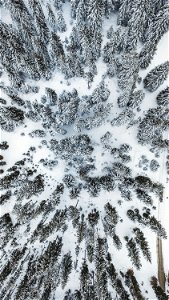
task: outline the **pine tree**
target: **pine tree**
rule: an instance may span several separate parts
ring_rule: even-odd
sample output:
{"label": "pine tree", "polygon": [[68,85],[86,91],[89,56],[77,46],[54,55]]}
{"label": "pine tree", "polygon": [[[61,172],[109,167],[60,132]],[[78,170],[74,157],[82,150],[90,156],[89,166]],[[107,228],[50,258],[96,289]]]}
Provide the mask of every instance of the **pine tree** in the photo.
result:
{"label": "pine tree", "polygon": [[157,104],[163,106],[163,107],[167,107],[169,104],[169,87],[165,88],[164,90],[160,91],[156,98]]}
{"label": "pine tree", "polygon": [[[143,0],[135,0],[131,5],[131,10],[129,13],[130,16],[127,23],[128,27],[128,31],[126,41],[126,50],[128,51],[135,50],[138,42],[138,40],[142,40],[142,37],[147,26],[148,22],[148,14],[150,14],[149,10],[148,12],[147,1]],[[129,4],[128,7],[130,7]]]}
{"label": "pine tree", "polygon": [[147,195],[149,194],[147,193],[143,190],[138,188],[137,190],[136,188],[136,194],[138,198],[138,199],[142,201],[148,205],[152,205],[153,203],[151,196]]}
{"label": "pine tree", "polygon": [[138,269],[140,269],[142,265],[141,264],[140,260],[139,251],[137,247],[136,243],[133,238],[131,238],[125,237],[126,242],[126,246],[128,250],[128,254],[134,266]]}
{"label": "pine tree", "polygon": [[148,243],[145,238],[144,235],[144,233],[138,228],[134,228],[133,231],[135,233],[136,237],[136,239],[135,239],[137,243],[140,247],[140,248],[142,251],[145,258],[150,262],[151,262],[151,254],[149,248]]}
{"label": "pine tree", "polygon": [[51,37],[51,41],[50,41],[51,43],[52,55],[57,66],[62,72],[64,72],[65,64],[65,55],[62,43],[59,36],[53,32],[52,31]]}
{"label": "pine tree", "polygon": [[49,24],[54,32],[58,31],[57,30],[57,21],[54,13],[50,5],[48,3],[47,7],[48,11],[48,20]]}
{"label": "pine tree", "polygon": [[84,216],[82,213],[81,217],[81,221],[78,225],[77,229],[77,233],[78,243],[81,243],[82,241],[86,236],[87,225],[86,224],[84,220]]}
{"label": "pine tree", "polygon": [[35,21],[36,27],[40,36],[42,43],[48,43],[49,41],[49,37],[50,33],[47,25],[44,13],[41,5],[39,1],[37,0],[29,0],[29,4],[32,11],[33,16]]}
{"label": "pine tree", "polygon": [[136,277],[135,278],[134,273],[132,269],[130,269],[126,272],[125,277],[126,285],[128,286],[130,290],[133,297],[139,300],[143,300],[145,299],[142,294],[138,283]]}
{"label": "pine tree", "polygon": [[158,236],[162,238],[166,239],[167,237],[166,231],[158,220],[153,216],[151,218],[150,216],[149,225],[151,229],[152,230],[157,233]]}
{"label": "pine tree", "polygon": [[127,104],[127,107],[130,107],[134,109],[134,108],[139,107],[139,106],[142,102],[145,96],[145,93],[141,90],[136,90],[138,91],[133,91]]}
{"label": "pine tree", "polygon": [[57,104],[57,100],[58,100],[57,94],[54,90],[50,88],[46,88],[46,93],[49,100],[50,107],[51,106],[56,105]]}
{"label": "pine tree", "polygon": [[108,202],[104,207],[105,211],[105,215],[106,214],[104,218],[104,222],[103,223],[105,232],[107,233],[115,239],[115,244],[120,246],[120,242],[118,238],[117,237],[114,232],[115,228],[116,224],[117,225],[119,217],[117,213],[116,208],[111,206],[112,205]]}
{"label": "pine tree", "polygon": [[68,279],[72,269],[72,258],[70,252],[69,252],[65,254],[62,259],[61,264],[60,270],[61,282],[62,288],[63,290],[66,285],[68,281]]}
{"label": "pine tree", "polygon": [[158,300],[162,300],[160,299],[167,300],[168,298],[168,296],[165,292],[160,286],[158,283],[157,278],[153,276],[152,278],[151,276],[151,280],[150,283],[155,293]]}
{"label": "pine tree", "polygon": [[94,229],[93,227],[89,225],[89,228],[86,229],[86,245],[87,255],[89,262],[92,262],[94,258],[94,250],[95,236]]}
{"label": "pine tree", "polygon": [[148,90],[149,92],[153,92],[158,89],[159,86],[166,80],[169,73],[169,63],[168,61],[156,67],[148,73],[146,77],[145,77],[143,81],[144,83],[144,88]]}
{"label": "pine tree", "polygon": [[[144,46],[141,51],[140,54],[140,64],[141,68],[147,68],[151,61],[157,49],[157,45],[160,40],[162,37],[167,31],[169,27],[168,14],[168,4],[164,3],[163,2],[157,14],[152,15],[152,21],[151,21],[149,26],[147,26],[147,30],[145,32],[145,38],[144,36],[145,41]],[[150,10],[153,11],[156,6],[156,4],[155,6],[153,1]],[[159,5],[160,1],[158,1]]]}
{"label": "pine tree", "polygon": [[122,281],[120,279],[114,266],[112,263],[110,263],[107,268],[108,276],[110,280],[111,284],[113,288],[116,292],[117,293],[116,296],[116,300],[117,298],[118,300],[117,295],[118,294],[120,298],[119,299],[124,299],[129,300],[129,295],[123,286]]}
{"label": "pine tree", "polygon": [[58,10],[57,13],[56,22],[58,31],[61,32],[65,32],[67,29],[66,24],[64,19],[63,14],[61,10]]}
{"label": "pine tree", "polygon": [[91,98],[90,102],[92,105],[95,104],[99,104],[99,103],[107,101],[108,97],[109,97],[110,93],[109,89],[106,86],[105,88],[105,84],[104,81],[101,81],[100,83],[93,92]]}
{"label": "pine tree", "polygon": [[80,275],[80,290],[85,300],[86,299],[87,299],[88,294],[88,290],[90,281],[90,276],[88,266],[86,260],[84,260],[82,264]]}
{"label": "pine tree", "polygon": [[113,242],[116,248],[119,250],[122,248],[122,244],[120,239],[118,235],[116,234],[114,234],[113,237]]}
{"label": "pine tree", "polygon": [[107,240],[105,239],[98,238],[96,242],[95,258],[96,276],[97,288],[96,286],[98,299],[104,299],[108,293],[108,281],[106,269],[106,261],[105,256],[107,252]]}
{"label": "pine tree", "polygon": [[19,109],[14,106],[7,106],[5,107],[1,107],[0,110],[1,115],[0,118],[0,125],[3,130],[9,131],[9,132],[14,130],[15,128],[16,127],[22,124],[23,124],[24,118],[25,118],[23,110]]}

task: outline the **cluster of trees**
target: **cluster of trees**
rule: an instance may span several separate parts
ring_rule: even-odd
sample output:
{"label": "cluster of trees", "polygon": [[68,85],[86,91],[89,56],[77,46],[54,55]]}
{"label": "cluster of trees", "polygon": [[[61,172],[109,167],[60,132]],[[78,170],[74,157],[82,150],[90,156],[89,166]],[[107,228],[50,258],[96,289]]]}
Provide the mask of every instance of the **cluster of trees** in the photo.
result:
{"label": "cluster of trees", "polygon": [[167,61],[162,64],[156,67],[147,74],[143,81],[144,85],[144,88],[150,92],[153,92],[157,90],[161,84],[163,84],[169,74],[169,61]]}
{"label": "cluster of trees", "polygon": [[[163,197],[163,186],[153,182],[148,177],[140,176],[132,177],[132,170],[125,165],[131,160],[129,144],[122,144],[118,147],[112,147],[112,135],[107,131],[100,140],[104,148],[108,150],[113,160],[103,171],[101,176],[90,176],[90,170],[96,170],[92,156],[94,148],[91,138],[84,132],[102,125],[111,114],[112,106],[109,102],[110,91],[106,85],[107,77],[116,76],[119,93],[117,103],[121,113],[111,121],[112,126],[131,125],[139,121],[137,139],[141,145],[150,145],[157,148],[168,148],[169,141],[163,138],[163,131],[169,128],[169,115],[167,107],[169,102],[169,87],[159,92],[156,98],[157,108],[149,109],[141,121],[134,119],[145,96],[144,92],[136,87],[140,82],[139,69],[147,67],[153,58],[158,42],[168,28],[168,6],[164,0],[150,2],[145,0],[105,0],[70,0],[72,23],[72,30],[63,43],[63,37],[68,25],[64,18],[63,7],[65,1],[58,0],[50,1],[28,0],[9,0],[3,4],[12,17],[12,25],[0,21],[1,45],[1,62],[3,70],[7,72],[12,86],[5,86],[2,82],[1,87],[8,97],[8,101],[1,98],[0,123],[2,129],[11,132],[18,126],[23,125],[26,118],[34,122],[41,121],[41,127],[29,133],[31,137],[47,138],[41,141],[56,155],[54,161],[44,158],[39,161],[46,167],[51,168],[57,165],[56,157],[66,160],[68,172],[62,179],[63,183],[57,184],[48,199],[41,199],[41,195],[50,179],[41,174],[34,176],[37,170],[25,168],[26,162],[32,163],[32,157],[17,162],[0,181],[0,188],[5,191],[0,198],[0,204],[4,204],[14,195],[17,200],[12,211],[17,217],[18,222],[14,226],[10,213],[5,213],[0,219],[0,226],[4,249],[8,242],[15,248],[5,256],[8,260],[2,260],[3,267],[0,276],[2,287],[0,298],[11,299],[54,299],[56,290],[59,285],[64,291],[73,268],[79,271],[79,288],[74,291],[69,290],[65,293],[64,300],[75,300],[126,299],[135,298],[143,300],[142,292],[133,271],[129,270],[124,274],[115,270],[107,241],[110,239],[119,251],[125,242],[131,262],[139,270],[141,266],[140,252],[151,263],[151,254],[147,240],[140,227],[147,226],[161,238],[166,238],[166,232],[159,221],[152,215],[153,198],[148,194],[152,192],[162,201]],[[47,87],[40,101],[23,100],[20,94],[39,93],[39,87],[29,85],[26,81],[50,80],[55,70],[64,74],[65,80],[76,77],[82,77],[87,80],[89,89],[98,72],[97,63],[100,58],[107,66],[106,74],[90,95],[80,98],[76,89],[64,91],[59,96],[54,89]],[[85,212],[79,202],[82,188],[89,193],[90,200],[102,191],[110,192],[117,188],[122,198],[129,202],[135,194],[145,205],[141,211],[131,206],[127,211],[127,216],[134,224],[130,235],[122,239],[118,235],[118,223],[123,221],[120,217],[120,209],[106,198],[103,212],[93,207]],[[169,72],[169,62],[168,61],[151,70],[143,80],[144,90],[151,92],[156,91],[165,81]],[[71,222],[75,231],[76,243],[75,252],[76,262],[70,251],[66,252],[63,246],[65,234]],[[111,16],[116,13],[118,24],[116,31],[111,26],[107,32],[107,41],[103,48],[103,21]],[[151,281],[151,285],[158,299],[167,298],[154,276]],[[78,134],[59,139],[55,138],[56,132],[64,136],[69,129],[76,130]],[[159,167],[157,160],[151,160],[150,168],[154,173]],[[5,141],[0,144],[0,150],[8,149],[9,145]],[[25,233],[25,246],[18,241]],[[6,165],[1,155],[0,157],[0,166]],[[18,284],[13,292],[13,286],[17,279]],[[138,46],[142,45],[141,51],[137,54]],[[103,236],[99,237],[101,224]],[[52,138],[48,145],[48,133]],[[36,225],[32,233],[31,225]],[[71,198],[72,205],[68,202]],[[36,149],[31,147],[32,152]]]}
{"label": "cluster of trees", "polygon": [[169,116],[169,112],[167,108],[159,106],[157,108],[153,108],[148,110],[145,116],[139,124],[137,136],[138,142],[144,145],[149,144],[157,148],[163,148],[161,149],[168,147],[169,143],[168,139],[163,139],[163,132],[168,129],[169,124],[168,123]]}
{"label": "cluster of trees", "polygon": [[137,222],[136,221],[140,224],[144,226],[146,225],[146,226],[150,227],[150,229],[156,233],[159,237],[163,238],[167,238],[167,236],[166,232],[164,228],[161,224],[155,217],[150,215],[150,210],[146,210],[146,212],[143,212],[142,216],[139,211],[139,209],[135,208],[137,209],[133,209],[135,210],[130,209],[127,211],[127,215],[133,222]]}
{"label": "cluster of trees", "polygon": [[150,284],[151,282],[152,289],[153,289],[158,300],[164,299],[165,300],[169,299],[168,298],[168,296],[165,292],[160,286],[156,277],[153,276],[151,279]]}
{"label": "cluster of trees", "polygon": [[14,106],[2,106],[0,109],[0,123],[1,129],[11,132],[14,131],[15,128],[20,125],[23,124],[24,120],[24,111]]}
{"label": "cluster of trees", "polygon": [[83,156],[87,156],[91,154],[93,150],[93,148],[91,144],[91,141],[88,135],[84,134],[79,134],[81,135],[76,135],[69,138],[62,139],[59,141],[52,139],[50,142],[50,148],[55,154],[59,155],[63,158],[70,159],[71,157],[71,161],[74,155],[74,162],[75,160],[76,162],[79,155],[82,162],[83,160]]}

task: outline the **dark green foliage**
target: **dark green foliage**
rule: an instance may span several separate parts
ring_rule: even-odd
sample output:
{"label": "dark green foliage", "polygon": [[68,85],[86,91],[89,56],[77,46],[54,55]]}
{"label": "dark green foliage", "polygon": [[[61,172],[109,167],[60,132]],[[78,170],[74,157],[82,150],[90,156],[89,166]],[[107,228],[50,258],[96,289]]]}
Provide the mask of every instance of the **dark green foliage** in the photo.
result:
{"label": "dark green foliage", "polygon": [[169,87],[167,87],[167,88],[161,91],[160,92],[157,96],[156,98],[157,104],[162,106],[167,107],[169,104]]}
{"label": "dark green foliage", "polygon": [[116,248],[119,250],[122,248],[122,244],[118,235],[114,234],[113,237],[113,242]]}
{"label": "dark green foliage", "polygon": [[78,225],[77,229],[77,233],[78,243],[81,243],[84,238],[85,238],[86,234],[87,225],[86,224],[84,219],[84,215],[82,213],[81,218],[81,220]]}
{"label": "dark green foliage", "polygon": [[136,243],[133,238],[131,238],[125,237],[126,242],[126,246],[128,250],[128,254],[134,266],[138,269],[140,269],[142,265],[141,266],[139,251],[137,247]]}
{"label": "dark green foliage", "polygon": [[152,187],[152,183],[153,184],[150,178],[145,176],[138,176],[136,177],[135,178],[135,183],[137,187],[141,190],[146,191],[144,190],[150,191]]}
{"label": "dark green foliage", "polygon": [[8,191],[4,194],[1,194],[0,197],[0,204],[2,204],[6,202],[8,200],[9,200],[12,194],[10,190]]}
{"label": "dark green foliage", "polygon": [[148,205],[152,205],[153,203],[151,196],[148,195],[144,190],[140,189],[136,189],[136,194],[138,198],[138,199],[142,201]]}
{"label": "dark green foliage", "polygon": [[90,282],[90,276],[88,266],[86,261],[84,260],[82,264],[80,275],[81,291],[85,298],[86,293],[87,295],[88,286]]}
{"label": "dark green foliage", "polygon": [[134,228],[133,230],[136,236],[136,241],[139,246],[140,246],[140,250],[141,249],[144,256],[150,263],[151,261],[151,255],[147,240],[145,239],[144,234],[139,228]]}
{"label": "dark green foliage", "polygon": [[9,175],[4,176],[0,181],[0,187],[3,189],[7,189],[12,187],[16,185],[17,185],[17,180],[20,173],[19,171],[15,171],[13,172]]}
{"label": "dark green foliage", "polygon": [[126,284],[129,288],[131,292],[131,294],[135,297],[136,297],[137,300],[145,300],[144,296],[142,295],[141,290],[138,283],[136,278],[132,269],[130,269],[126,272],[125,276],[125,280]]}
{"label": "dark green foliage", "polygon": [[167,234],[166,231],[158,220],[153,216],[151,217],[150,218],[149,223],[151,230],[152,230],[160,237],[165,239],[167,238]]}
{"label": "dark green foliage", "polygon": [[96,272],[96,276],[97,288],[96,286],[97,291],[97,295],[99,299],[105,298],[108,293],[108,278],[106,270],[106,260],[105,256],[107,251],[107,240],[105,239],[98,238],[96,242],[95,255],[95,262]]}
{"label": "dark green foliage", "polygon": [[[169,27],[168,12],[168,4],[164,1],[157,1],[154,5],[154,0],[153,2],[149,2],[147,3],[151,3],[150,9],[149,11],[152,16],[151,21],[149,25],[145,30],[143,39],[145,43],[140,53],[140,64],[141,68],[147,68],[151,61],[157,49],[157,45],[160,40],[162,37],[167,31]],[[156,10],[157,5],[159,5],[158,9]],[[156,12],[153,14],[154,10]]]}
{"label": "dark green foliage", "polygon": [[49,30],[47,24],[46,25],[45,15],[44,15],[42,7],[39,1],[35,0],[29,0],[29,4],[31,9],[32,9],[32,12],[36,26],[38,32],[42,41],[44,42],[48,42],[49,40]]}
{"label": "dark green foliage", "polygon": [[10,261],[9,259],[6,265],[5,265],[0,274],[0,278],[1,282],[3,282],[13,270],[14,266],[15,268],[17,264],[23,256],[25,252],[26,249],[24,247],[23,250],[19,250],[19,249],[14,250],[11,254]]}
{"label": "dark green foliage", "polygon": [[118,221],[119,217],[115,207],[111,207],[113,206],[108,202],[104,207],[106,215],[106,220],[111,223],[115,225],[119,222]]}
{"label": "dark green foliage", "polygon": [[98,211],[95,209],[91,211],[92,212],[88,214],[88,220],[90,225],[93,226],[97,225],[100,215],[99,217],[99,211]]}
{"label": "dark green foliage", "polygon": [[164,290],[162,289],[158,283],[158,282],[157,278],[153,276],[154,277],[152,277],[150,282],[153,289],[155,293],[158,300],[168,300],[168,297]]}
{"label": "dark green foliage", "polygon": [[150,144],[155,147],[164,148],[168,147],[168,140],[163,140],[163,131],[168,129],[169,124],[168,120],[169,116],[169,111],[165,108],[158,106],[158,107],[153,109],[149,109],[146,114],[142,121],[140,122],[137,135],[138,141],[139,143],[144,144]]}
{"label": "dark green foliage", "polygon": [[20,109],[17,108],[13,106],[9,107],[10,106],[6,107],[1,107],[0,112],[0,118],[1,128],[4,130],[9,131],[13,131],[15,127],[22,124],[24,119],[24,112]]}
{"label": "dark green foliage", "polygon": [[169,63],[168,61],[156,67],[147,74],[143,81],[144,83],[144,88],[150,92],[153,92],[158,89],[159,86],[166,80],[169,73]]}
{"label": "dark green foliage", "polygon": [[128,300],[130,299],[129,296],[128,292],[127,292],[123,286],[121,279],[120,279],[114,266],[112,263],[110,263],[107,268],[108,277],[109,277],[111,284],[113,288],[116,292],[119,295],[120,299],[124,299]]}
{"label": "dark green foliage", "polygon": [[60,272],[62,288],[64,288],[66,285],[70,274],[72,269],[72,258],[70,254],[70,252],[66,254],[65,254],[62,259],[60,268]]}
{"label": "dark green foliage", "polygon": [[85,180],[87,184],[87,188],[89,192],[92,195],[90,196],[96,197],[97,197],[97,196],[99,193],[101,189],[101,185],[100,182],[99,177],[86,177]]}
{"label": "dark green foliage", "polygon": [[59,141],[55,140],[54,139],[50,141],[51,146],[51,150],[56,154],[63,155],[60,157],[67,158],[71,157],[81,155],[86,156],[92,153],[93,149],[91,145],[91,141],[88,135],[82,134],[84,135],[73,136],[70,138],[66,138]]}

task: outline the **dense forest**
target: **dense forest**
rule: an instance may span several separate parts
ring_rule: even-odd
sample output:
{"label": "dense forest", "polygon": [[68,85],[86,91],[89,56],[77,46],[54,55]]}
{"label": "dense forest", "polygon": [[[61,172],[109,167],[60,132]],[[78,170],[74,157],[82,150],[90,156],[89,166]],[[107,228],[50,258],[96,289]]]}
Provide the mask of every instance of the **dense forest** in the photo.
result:
{"label": "dense forest", "polygon": [[167,0],[0,0],[2,15],[0,23],[0,87],[1,91],[0,104],[0,124],[1,128],[0,157],[0,239],[0,299],[6,300],[169,300],[169,288],[167,288],[167,269],[165,257],[158,264],[158,249],[156,249],[156,240],[162,244],[167,238],[167,231],[159,214],[159,207],[166,205],[169,175],[169,89],[167,82],[169,71],[169,61],[160,51],[160,56],[165,58],[158,63],[155,59],[169,27],[169,8]]}

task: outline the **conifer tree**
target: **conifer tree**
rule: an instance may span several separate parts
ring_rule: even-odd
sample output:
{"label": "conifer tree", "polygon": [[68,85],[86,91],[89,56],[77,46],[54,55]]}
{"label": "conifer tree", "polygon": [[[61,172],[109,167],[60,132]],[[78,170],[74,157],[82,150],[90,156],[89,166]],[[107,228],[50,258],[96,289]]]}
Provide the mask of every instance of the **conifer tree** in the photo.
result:
{"label": "conifer tree", "polygon": [[144,233],[138,228],[134,228],[133,230],[136,236],[136,241],[142,251],[145,258],[150,262],[151,262],[151,255],[150,250],[148,244],[148,243],[145,238],[144,235]]}
{"label": "conifer tree", "polygon": [[160,91],[156,98],[157,104],[165,107],[169,106],[169,87],[165,88],[164,90]]}
{"label": "conifer tree", "polygon": [[62,287],[63,289],[66,285],[70,274],[72,269],[72,258],[70,252],[68,252],[68,253],[64,255],[61,262],[60,271],[61,281]]}
{"label": "conifer tree", "polygon": [[136,243],[133,238],[131,238],[125,237],[126,242],[126,246],[128,250],[128,254],[134,266],[138,269],[140,269],[142,265],[141,264],[140,260],[139,251],[137,247]]}
{"label": "conifer tree", "polygon": [[165,292],[160,286],[158,283],[157,278],[153,276],[154,277],[152,277],[150,282],[153,289],[155,293],[158,300],[162,300],[160,299],[167,300],[168,298],[168,296]]}
{"label": "conifer tree", "polygon": [[153,92],[158,89],[159,86],[166,80],[169,73],[169,63],[168,61],[156,67],[148,73],[144,79],[144,88],[148,90],[149,92]]}

